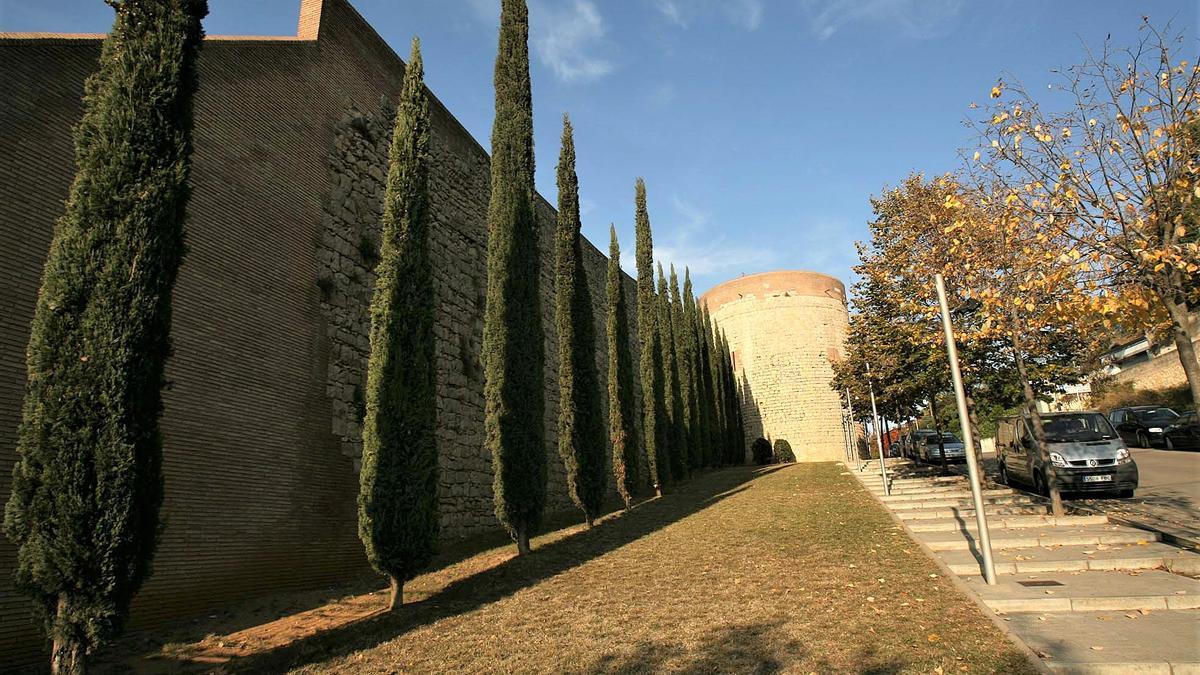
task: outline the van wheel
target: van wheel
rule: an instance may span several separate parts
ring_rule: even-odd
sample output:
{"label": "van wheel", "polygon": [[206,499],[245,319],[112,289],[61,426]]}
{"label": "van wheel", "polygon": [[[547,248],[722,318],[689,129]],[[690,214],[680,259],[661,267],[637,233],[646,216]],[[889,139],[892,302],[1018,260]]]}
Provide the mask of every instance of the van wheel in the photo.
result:
{"label": "van wheel", "polygon": [[1126,499],[1132,498],[1134,495],[1134,489],[1126,489],[1118,491],[1117,495],[1119,498]]}
{"label": "van wheel", "polygon": [[1151,448],[1150,442],[1148,438],[1144,433],[1139,431],[1137,434],[1137,438],[1138,446],[1142,448]]}
{"label": "van wheel", "polygon": [[1165,449],[1171,451],[1175,450],[1174,444],[1169,435],[1164,435],[1165,445]]}
{"label": "van wheel", "polygon": [[1009,485],[1009,479],[1006,467],[1004,463],[1000,461],[999,466],[999,473],[998,482],[1003,485]]}

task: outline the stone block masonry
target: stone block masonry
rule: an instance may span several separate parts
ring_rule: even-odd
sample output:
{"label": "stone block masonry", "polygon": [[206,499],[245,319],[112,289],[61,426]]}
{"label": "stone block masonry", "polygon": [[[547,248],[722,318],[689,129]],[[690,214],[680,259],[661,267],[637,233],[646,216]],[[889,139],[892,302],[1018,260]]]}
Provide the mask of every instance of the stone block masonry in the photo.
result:
{"label": "stone block masonry", "polygon": [[841,397],[831,389],[832,363],[840,359],[849,325],[843,283],[832,277],[812,272],[780,271],[745,276],[716,286],[700,299],[707,304],[716,328],[725,332],[729,343],[742,406],[747,448],[757,437],[788,440],[798,461],[838,461],[844,457],[845,444],[841,413]]}
{"label": "stone block masonry", "polygon": [[[135,629],[255,594],[327,585],[367,570],[356,528],[357,465],[368,329],[367,317],[392,116],[389,101],[400,91],[404,64],[345,0],[303,0],[297,37],[255,38],[209,36],[200,57],[187,256],[175,291],[174,356],[168,363],[163,417],[166,531],[155,561],[155,573],[135,602],[131,627]],[[0,500],[7,501],[25,380],[24,354],[46,252],[73,175],[71,127],[79,119],[83,80],[95,69],[101,35],[0,35]],[[481,348],[489,174],[487,153],[439,102],[433,99],[432,240],[437,286],[438,434],[443,537],[454,540],[494,531],[490,458],[483,449]],[[557,444],[557,346],[553,328],[553,208],[539,199],[544,259],[541,273],[546,363],[546,451],[550,468],[549,510],[571,510]],[[15,548],[0,537],[0,671],[38,658],[41,646],[29,601],[11,587]],[[605,332],[606,258],[589,243],[584,253],[598,337]],[[607,375],[607,341],[597,339],[600,376]],[[627,297],[636,298],[635,283],[626,278]]]}

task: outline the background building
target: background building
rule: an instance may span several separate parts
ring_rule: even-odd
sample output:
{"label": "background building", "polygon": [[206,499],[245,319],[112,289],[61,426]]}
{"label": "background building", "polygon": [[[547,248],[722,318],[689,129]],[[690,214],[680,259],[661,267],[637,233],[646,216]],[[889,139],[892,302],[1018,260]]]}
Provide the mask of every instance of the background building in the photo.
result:
{"label": "background building", "polygon": [[708,307],[718,330],[724,331],[732,352],[735,375],[738,381],[748,445],[757,437],[788,440],[798,461],[839,461],[845,458],[845,435],[842,419],[842,399],[830,386],[833,375],[831,364],[841,359],[849,323],[844,286],[838,279],[821,273],[800,271],[778,271],[744,276],[721,284],[708,291],[700,300]]}

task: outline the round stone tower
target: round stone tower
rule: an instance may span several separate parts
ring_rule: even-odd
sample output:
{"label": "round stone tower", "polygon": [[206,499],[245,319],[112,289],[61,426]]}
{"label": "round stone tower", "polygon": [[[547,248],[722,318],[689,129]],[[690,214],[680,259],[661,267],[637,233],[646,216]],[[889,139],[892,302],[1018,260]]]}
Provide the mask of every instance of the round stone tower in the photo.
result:
{"label": "round stone tower", "polygon": [[840,360],[849,324],[844,285],[834,277],[807,271],[777,271],[744,276],[716,286],[703,295],[700,302],[707,306],[717,329],[723,331],[731,349],[740,395],[748,447],[757,437],[788,440],[798,461],[836,461],[844,458],[844,436],[841,413],[842,403],[838,393],[831,389],[832,363]]}

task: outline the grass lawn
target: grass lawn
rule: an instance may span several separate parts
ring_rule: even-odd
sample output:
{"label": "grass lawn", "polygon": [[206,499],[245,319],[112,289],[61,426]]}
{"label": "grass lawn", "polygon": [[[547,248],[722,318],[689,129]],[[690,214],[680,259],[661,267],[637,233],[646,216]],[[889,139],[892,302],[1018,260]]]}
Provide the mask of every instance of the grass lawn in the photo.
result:
{"label": "grass lawn", "polygon": [[414,580],[406,590],[407,604],[399,615],[381,615],[385,591],[351,595],[307,611],[231,631],[219,630],[197,641],[161,647],[152,661],[127,653],[122,665],[215,668],[228,672],[273,672],[289,669],[311,672],[658,672],[1036,672],[969,599],[960,594],[850,475],[834,464],[798,464],[777,468],[741,467],[708,472],[625,514],[611,515],[590,531],[574,526],[538,538],[532,556],[517,560],[510,545],[475,555]]}

